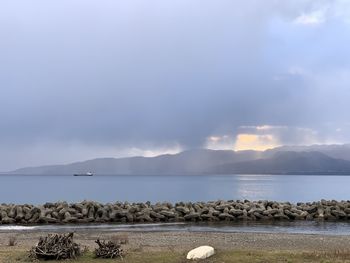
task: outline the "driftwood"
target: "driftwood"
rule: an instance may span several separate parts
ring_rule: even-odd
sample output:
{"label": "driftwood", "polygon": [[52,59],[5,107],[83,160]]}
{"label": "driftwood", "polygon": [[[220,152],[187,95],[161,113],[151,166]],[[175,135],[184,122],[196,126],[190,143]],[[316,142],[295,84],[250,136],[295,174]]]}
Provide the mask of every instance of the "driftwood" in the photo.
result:
{"label": "driftwood", "polygon": [[30,250],[30,257],[34,259],[56,260],[69,259],[74,259],[80,255],[80,246],[73,242],[73,232],[66,235],[62,234],[50,234],[45,237],[40,237],[38,244]]}
{"label": "driftwood", "polygon": [[123,254],[123,249],[122,251],[121,245],[116,242],[110,241],[100,241],[98,238],[95,242],[97,243],[99,247],[96,249],[95,250],[95,254],[97,258],[114,258],[118,257],[122,258]]}

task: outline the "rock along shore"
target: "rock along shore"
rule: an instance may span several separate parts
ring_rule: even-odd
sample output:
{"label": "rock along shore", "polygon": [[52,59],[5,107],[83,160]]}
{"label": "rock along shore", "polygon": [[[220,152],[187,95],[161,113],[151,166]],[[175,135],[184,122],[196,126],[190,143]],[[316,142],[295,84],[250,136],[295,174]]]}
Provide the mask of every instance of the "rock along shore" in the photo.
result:
{"label": "rock along shore", "polygon": [[173,204],[167,202],[151,204],[150,202],[138,203],[119,202],[103,204],[91,201],[84,201],[80,203],[76,203],[68,204],[67,202],[47,203],[43,205],[35,206],[27,204],[22,205],[8,204],[0,204],[0,224],[56,224],[79,223],[83,224],[90,223],[105,223],[112,222],[127,223],[162,222],[181,222],[188,221],[192,222],[203,221],[234,221],[273,220],[350,220],[350,201],[331,201],[323,200],[316,202],[300,203],[294,204],[286,202],[237,200],[202,202],[181,202]]}

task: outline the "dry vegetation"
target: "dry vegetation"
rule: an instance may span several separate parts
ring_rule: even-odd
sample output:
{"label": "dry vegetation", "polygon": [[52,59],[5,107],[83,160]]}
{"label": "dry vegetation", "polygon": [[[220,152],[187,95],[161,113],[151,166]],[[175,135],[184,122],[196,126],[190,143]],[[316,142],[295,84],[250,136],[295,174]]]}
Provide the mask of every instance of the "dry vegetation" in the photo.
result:
{"label": "dry vegetation", "polygon": [[[216,255],[209,259],[200,261],[202,263],[255,263],[253,262],[266,263],[282,262],[291,263],[312,263],[321,262],[325,263],[350,262],[350,250],[344,251],[314,252],[273,251],[261,251],[239,250],[235,251],[225,250],[219,250]],[[112,262],[135,263],[180,263],[191,262],[185,259],[186,253],[182,252],[163,251],[161,252],[146,252],[131,251],[122,259],[98,259],[94,258],[94,254],[90,252],[85,253],[73,262]],[[10,251],[0,251],[0,262],[12,263],[19,262],[31,262],[28,258],[27,252],[18,249]],[[57,261],[49,261],[53,263]]]}
{"label": "dry vegetation", "polygon": [[114,241],[106,241],[97,239],[95,242],[98,246],[99,247],[95,249],[95,254],[96,258],[123,258],[124,253],[122,248],[120,244]]}
{"label": "dry vegetation", "polygon": [[111,237],[111,241],[112,241],[118,244],[122,245],[129,244],[129,238],[127,233],[119,233],[121,234],[116,234]]}
{"label": "dry vegetation", "polygon": [[17,238],[14,236],[10,236],[8,240],[8,246],[15,246],[17,243]]}
{"label": "dry vegetation", "polygon": [[73,241],[73,233],[66,234],[68,235],[62,234],[50,234],[45,237],[40,237],[38,244],[31,249],[29,253],[30,254],[30,258],[35,259],[53,260],[55,259],[59,260],[64,259],[76,259],[81,253],[80,249],[80,245],[79,245]]}

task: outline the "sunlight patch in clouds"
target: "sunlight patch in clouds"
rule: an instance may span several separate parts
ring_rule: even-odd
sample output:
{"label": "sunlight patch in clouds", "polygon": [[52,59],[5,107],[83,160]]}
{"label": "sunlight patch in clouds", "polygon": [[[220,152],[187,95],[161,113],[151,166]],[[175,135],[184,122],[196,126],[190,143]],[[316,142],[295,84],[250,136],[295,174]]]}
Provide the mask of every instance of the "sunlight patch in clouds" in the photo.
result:
{"label": "sunlight patch in clouds", "polygon": [[[323,133],[309,127],[300,127],[281,125],[259,124],[261,125],[247,125],[239,126],[237,133],[232,132],[225,135],[219,135],[217,134],[207,137],[204,145],[204,148],[215,150],[234,150],[238,151],[243,150],[253,150],[262,151],[284,145],[302,145],[325,144],[337,144],[344,140],[340,139],[349,129],[345,127],[339,126],[334,127],[335,123],[331,123],[324,128],[327,132]],[[331,134],[330,130],[334,131]]]}
{"label": "sunlight patch in clouds", "polygon": [[277,140],[273,135],[269,134],[264,135],[250,134],[238,134],[236,139],[235,146],[235,150],[239,151],[242,150],[253,150],[262,151],[280,146]]}

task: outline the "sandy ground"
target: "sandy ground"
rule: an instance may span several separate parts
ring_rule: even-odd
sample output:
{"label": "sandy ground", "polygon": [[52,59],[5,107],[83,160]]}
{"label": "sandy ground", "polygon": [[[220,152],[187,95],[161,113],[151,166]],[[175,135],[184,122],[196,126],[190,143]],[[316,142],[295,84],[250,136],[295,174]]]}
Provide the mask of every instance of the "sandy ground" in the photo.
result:
{"label": "sandy ground", "polygon": [[[349,250],[350,236],[335,236],[317,235],[295,234],[282,234],[275,233],[271,234],[265,233],[223,233],[203,232],[199,233],[187,232],[122,232],[124,234],[113,232],[84,231],[75,234],[75,241],[80,244],[88,247],[92,249],[96,246],[94,242],[97,238],[104,239],[110,239],[117,235],[127,235],[129,243],[124,248],[128,250],[152,251],[167,250],[179,251],[188,250],[200,245],[210,245],[218,249],[232,249],[269,250],[320,251]],[[27,232],[23,233],[0,233],[0,251],[10,249],[8,242],[10,237],[15,236],[17,240],[16,248],[27,249],[35,245],[39,237],[48,234],[47,232]]]}

